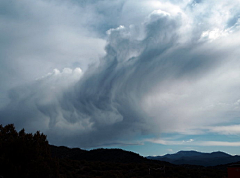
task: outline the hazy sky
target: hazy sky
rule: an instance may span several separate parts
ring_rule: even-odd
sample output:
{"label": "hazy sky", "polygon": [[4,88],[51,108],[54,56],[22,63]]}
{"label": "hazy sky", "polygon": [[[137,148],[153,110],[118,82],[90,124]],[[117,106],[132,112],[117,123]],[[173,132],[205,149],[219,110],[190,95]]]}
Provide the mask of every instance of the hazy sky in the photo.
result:
{"label": "hazy sky", "polygon": [[220,150],[232,154],[240,154],[240,20],[240,4],[239,0],[137,0],[20,0],[0,0],[0,124],[14,123],[17,129],[25,128],[27,132],[34,132],[38,130],[46,134],[51,144],[83,148],[87,149],[101,147],[116,147],[137,152],[143,155],[159,155],[176,152],[180,150],[194,150],[208,152]]}

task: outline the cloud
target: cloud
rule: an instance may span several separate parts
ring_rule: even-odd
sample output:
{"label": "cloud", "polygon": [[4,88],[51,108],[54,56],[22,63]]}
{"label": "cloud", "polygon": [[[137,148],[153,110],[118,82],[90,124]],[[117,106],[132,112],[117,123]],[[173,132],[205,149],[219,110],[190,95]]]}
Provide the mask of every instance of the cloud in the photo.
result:
{"label": "cloud", "polygon": [[[69,108],[65,111],[63,105],[64,103],[60,104],[60,99],[64,97],[64,92],[71,89],[79,80],[83,76],[81,68],[77,68],[73,70],[68,68],[64,68],[62,72],[56,69],[52,70],[54,71],[36,80],[30,84],[15,88],[9,91],[9,98],[11,101],[5,108],[1,110],[1,116],[7,120],[2,120],[3,124],[11,123],[13,122],[20,127],[26,127],[32,131],[38,128],[44,131],[49,125],[50,129],[52,125],[58,124],[60,128],[64,129],[62,126],[64,122],[63,117],[70,117],[68,110],[72,110]],[[80,128],[81,124],[77,125],[69,124],[71,125],[64,125],[72,130]],[[73,123],[77,113],[71,112],[71,120],[68,121]]]}
{"label": "cloud", "polygon": [[197,145],[202,146],[228,146],[235,147],[238,146],[236,147],[240,146],[240,142],[231,142],[217,141],[204,141],[206,142],[201,142]]}
{"label": "cloud", "polygon": [[0,37],[0,83],[1,87],[0,98],[0,107],[8,101],[6,94],[9,89],[32,81],[36,78],[42,76],[56,68],[60,69],[67,68],[75,68],[80,66],[84,71],[93,63],[97,63],[99,57],[104,55],[105,40],[100,38],[93,30],[89,30],[93,23],[94,25],[95,14],[93,11],[77,6],[72,2],[62,1],[47,1],[43,0],[31,1],[30,0],[16,1],[11,0],[9,1],[0,1],[1,11],[0,24],[1,22]]}
{"label": "cloud", "polygon": [[193,139],[190,139],[186,141],[184,140],[180,141],[176,140],[172,140],[158,139],[148,139],[144,141],[154,143],[158,144],[167,145],[194,145],[196,144]]}
{"label": "cloud", "polygon": [[168,152],[173,152],[173,150],[171,149],[167,149]]}
{"label": "cloud", "polygon": [[209,132],[217,133],[223,135],[238,135],[240,132],[240,125],[230,125],[226,126],[216,126],[208,128],[209,130]]}
{"label": "cloud", "polygon": [[[17,36],[24,39],[18,41],[15,37],[16,44],[10,43],[9,49],[13,49],[13,54],[9,55],[15,65],[8,61],[1,55],[2,62],[8,68],[16,66],[20,66],[21,70],[16,70],[16,75],[22,72],[33,73],[28,82],[9,91],[9,104],[0,110],[0,117],[4,118],[3,125],[12,122],[19,128],[24,127],[29,131],[40,130],[46,133],[51,143],[71,146],[88,147],[111,145],[126,143],[140,135],[158,135],[162,133],[171,133],[194,134],[204,133],[207,128],[218,133],[229,128],[213,127],[220,124],[228,124],[237,120],[239,111],[238,102],[240,98],[239,89],[240,84],[239,59],[239,33],[237,15],[240,10],[234,1],[228,4],[221,1],[215,7],[211,2],[199,1],[184,1],[180,3],[173,3],[173,1],[151,1],[146,11],[127,20],[128,15],[145,5],[147,1],[141,1],[135,8],[132,2],[118,1],[111,5],[107,5],[107,1],[99,1],[77,5],[63,1],[59,4],[55,2],[39,1],[27,4],[27,0],[17,4],[26,7],[33,7],[32,11],[17,12],[18,14],[30,13],[29,22],[25,18],[15,21],[10,20],[8,26],[17,27],[23,25],[20,29],[21,35],[15,30],[6,34],[8,38]],[[192,139],[187,141],[176,141],[156,140],[151,142],[163,144],[178,144],[191,145],[196,142]],[[108,12],[104,13],[103,9],[110,6],[117,9],[112,18],[117,21],[112,22]],[[106,41],[99,37],[106,24],[108,28]],[[54,69],[52,73],[39,78],[40,73]],[[35,19],[39,19],[42,28],[38,29],[36,25]],[[41,9],[46,9],[48,19],[44,20],[45,14],[41,13]],[[101,18],[95,25],[96,14]],[[91,10],[86,16],[82,16],[87,10]],[[105,53],[102,48],[105,43]],[[37,69],[40,65],[43,71]],[[29,26],[27,31],[22,30]],[[58,19],[61,15],[64,19]],[[102,23],[105,19],[107,24]],[[5,50],[7,45],[3,44]],[[33,81],[33,77],[38,79]]]}
{"label": "cloud", "polygon": [[151,140],[146,140],[146,142],[157,143],[155,144],[170,145],[174,145],[191,146],[224,146],[233,147],[240,146],[240,142],[235,142],[219,141],[195,141],[192,139],[191,139],[187,141],[168,140],[160,139],[155,139]]}

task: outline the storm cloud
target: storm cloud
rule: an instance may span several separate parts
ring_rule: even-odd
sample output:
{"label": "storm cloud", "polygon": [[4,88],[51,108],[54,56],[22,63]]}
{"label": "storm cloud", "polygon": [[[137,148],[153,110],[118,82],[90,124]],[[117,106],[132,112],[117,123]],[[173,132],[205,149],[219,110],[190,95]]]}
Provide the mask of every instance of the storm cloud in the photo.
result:
{"label": "storm cloud", "polygon": [[[26,43],[28,51],[21,49],[21,45],[13,48],[13,42],[9,42],[14,55],[21,55],[22,63],[18,57],[13,57],[10,63],[5,56],[11,57],[5,51],[1,57],[1,63],[7,65],[7,72],[3,68],[2,84],[7,85],[8,72],[10,67],[21,65],[31,65],[33,55],[35,63],[49,67],[43,71],[49,74],[43,74],[40,69],[28,70],[29,73],[34,73],[34,78],[29,76],[27,82],[19,82],[18,86],[4,88],[8,93],[8,102],[1,107],[0,114],[2,124],[14,123],[18,129],[25,128],[29,132],[40,130],[48,135],[49,140],[52,144],[85,147],[83,148],[123,144],[139,144],[138,136],[145,135],[153,135],[158,136],[163,133],[200,134],[206,132],[220,132],[214,127],[223,124],[231,125],[232,122],[236,123],[239,116],[240,83],[239,48],[240,38],[238,17],[240,12],[240,8],[236,0],[228,4],[223,1],[206,2],[202,1],[184,1],[180,3],[174,3],[174,1],[151,1],[145,9],[147,2],[142,0],[135,8],[133,1],[117,1],[111,5],[116,11],[112,12],[114,21],[110,21],[108,13],[104,13],[107,1],[93,1],[88,4],[76,3],[66,3],[71,7],[83,10],[84,12],[74,11],[69,7],[63,11],[68,15],[72,15],[60,21],[62,25],[49,25],[49,33],[62,32],[55,34],[65,40],[70,40],[65,43],[59,43],[59,39],[44,38],[50,42],[43,45],[55,42],[50,47],[49,52],[36,50],[42,40]],[[58,5],[45,1],[35,1],[50,8],[63,10],[65,1],[61,1]],[[74,13],[83,15],[87,8],[91,15],[81,18],[78,28],[73,25],[78,21]],[[61,44],[64,44],[66,55],[59,56],[62,51]],[[98,23],[94,23],[97,13],[102,19]],[[80,33],[71,33],[77,28],[85,31]],[[145,12],[134,14],[141,7]],[[78,54],[75,46],[83,47]],[[25,71],[25,66],[20,70],[13,70],[17,72]],[[15,30],[8,35],[18,34]],[[50,14],[51,17],[58,17],[54,14]],[[34,25],[32,32],[37,30]],[[31,44],[37,45],[30,49]],[[91,19],[88,25],[86,19]],[[60,45],[60,48],[56,47],[55,43]],[[41,13],[34,12],[37,16]],[[106,35],[101,33],[106,30]],[[4,48],[9,47],[4,43]],[[74,19],[70,23],[68,19]],[[50,19],[49,23],[55,21]],[[47,24],[45,20],[41,23]],[[129,14],[131,18],[127,20]],[[37,8],[36,4],[32,5]]]}

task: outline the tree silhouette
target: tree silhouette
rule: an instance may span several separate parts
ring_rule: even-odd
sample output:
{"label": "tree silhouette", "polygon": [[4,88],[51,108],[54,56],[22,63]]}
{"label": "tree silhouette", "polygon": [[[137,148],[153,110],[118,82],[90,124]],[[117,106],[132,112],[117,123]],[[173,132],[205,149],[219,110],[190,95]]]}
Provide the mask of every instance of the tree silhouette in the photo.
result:
{"label": "tree silhouette", "polygon": [[34,135],[30,133],[25,133],[25,130],[23,129],[17,133],[13,124],[9,124],[4,127],[0,124],[0,175],[7,177],[19,177],[19,176],[28,178],[29,177],[34,177],[38,178],[47,177],[59,177],[58,172],[58,165],[56,160],[51,157],[50,150],[46,135],[42,134],[38,130]]}

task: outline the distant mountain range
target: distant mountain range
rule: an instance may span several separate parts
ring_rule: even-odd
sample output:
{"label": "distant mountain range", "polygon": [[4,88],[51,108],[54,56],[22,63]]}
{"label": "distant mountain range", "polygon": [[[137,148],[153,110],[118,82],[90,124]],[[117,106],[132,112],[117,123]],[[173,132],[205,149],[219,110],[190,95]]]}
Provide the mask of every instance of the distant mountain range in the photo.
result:
{"label": "distant mountain range", "polygon": [[180,151],[174,154],[167,154],[163,156],[149,156],[146,158],[153,160],[165,161],[170,163],[179,165],[186,164],[192,165],[209,166],[214,166],[218,165],[227,164],[240,161],[240,156],[233,156],[223,152],[218,151],[220,152],[205,153],[194,151]]}
{"label": "distant mountain range", "polygon": [[51,153],[53,157],[63,159],[78,160],[78,161],[82,160],[91,161],[112,162],[117,163],[147,163],[151,160],[156,160],[164,162],[167,166],[169,163],[177,165],[187,165],[210,166],[225,165],[231,163],[240,162],[240,156],[233,156],[223,152],[218,151],[220,152],[205,153],[194,151],[180,151],[174,154],[167,154],[163,156],[153,156],[143,157],[136,153],[119,149],[97,149],[88,151],[77,148],[70,148],[62,146],[61,147],[50,145]]}

